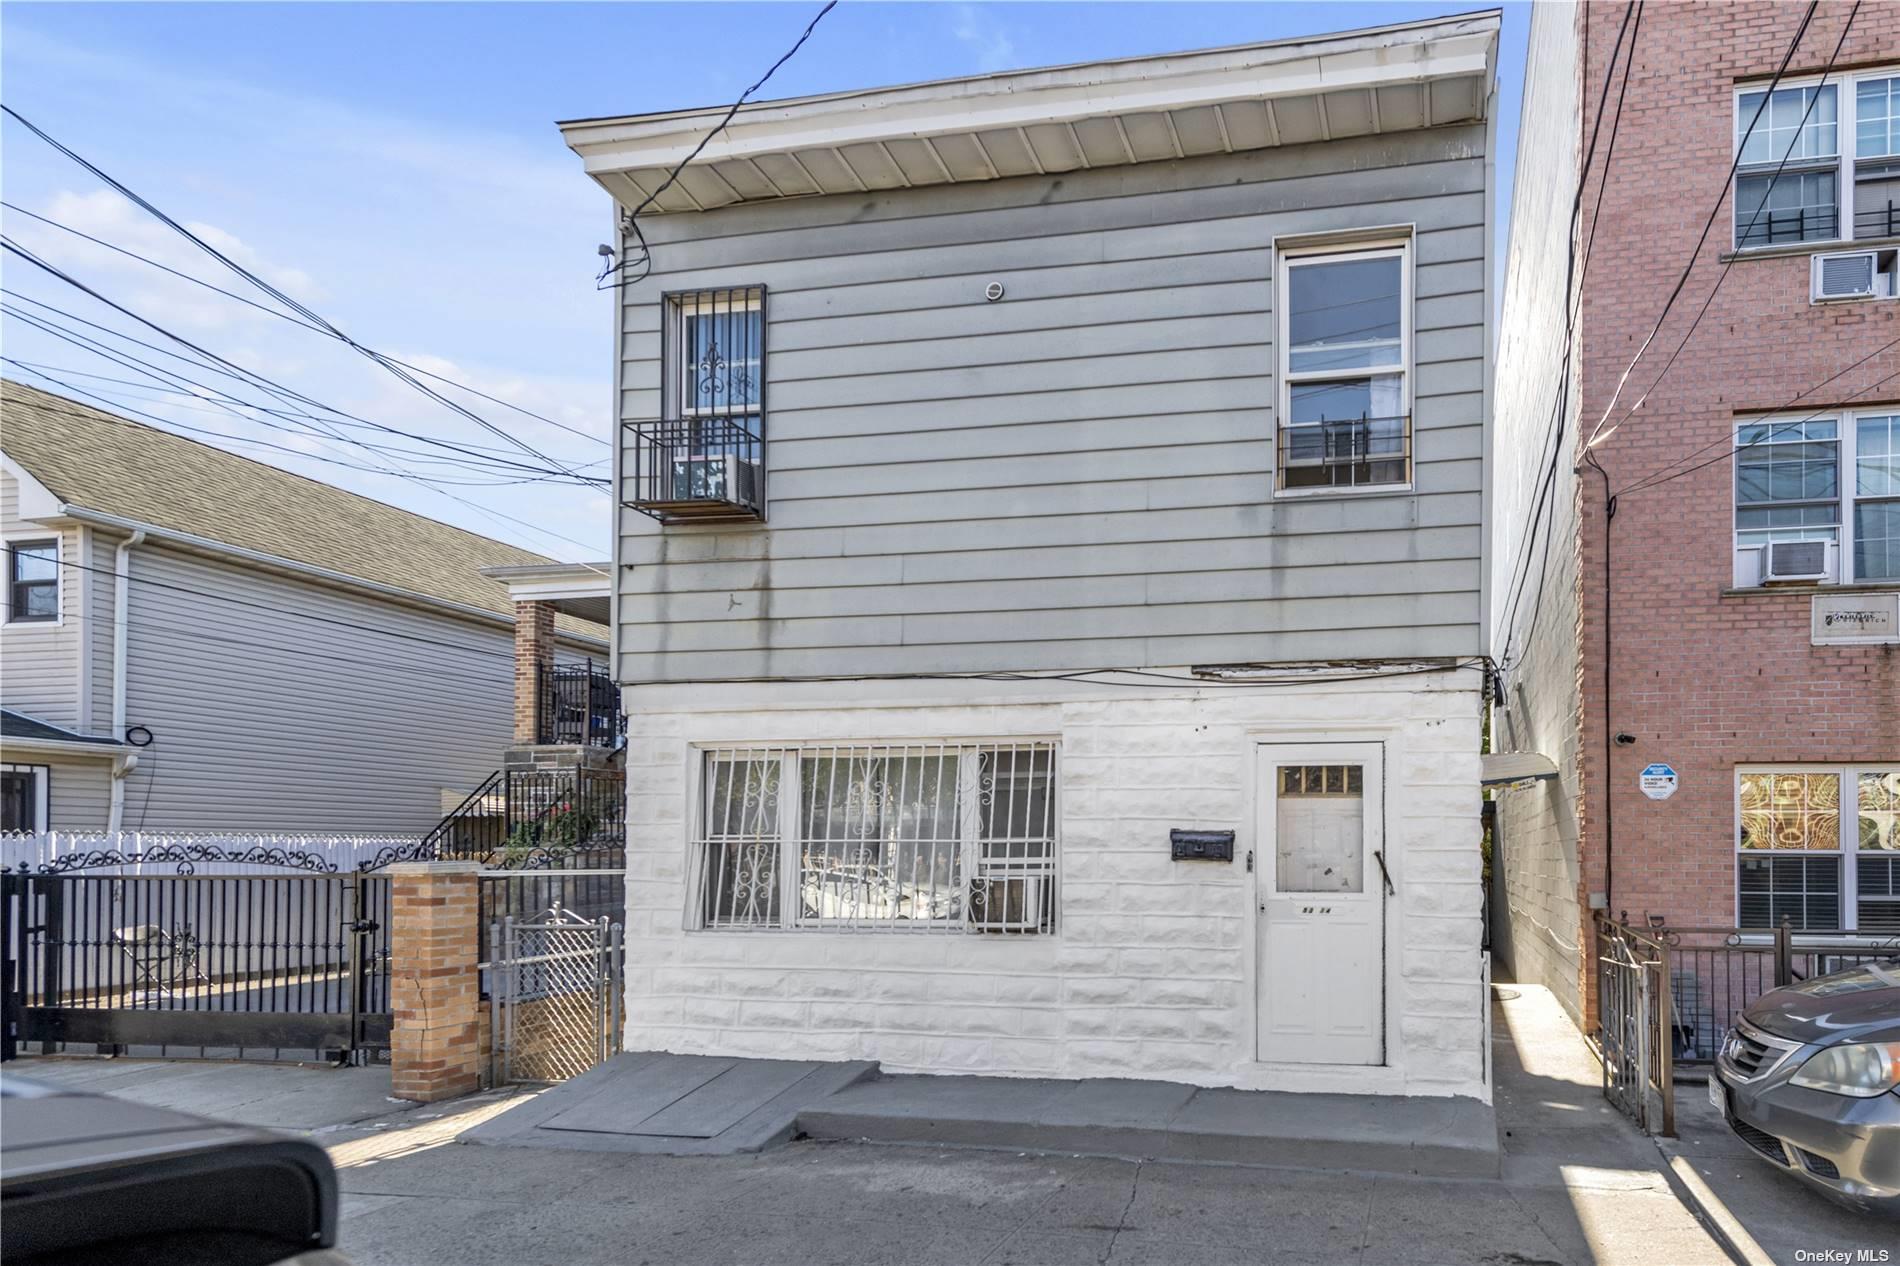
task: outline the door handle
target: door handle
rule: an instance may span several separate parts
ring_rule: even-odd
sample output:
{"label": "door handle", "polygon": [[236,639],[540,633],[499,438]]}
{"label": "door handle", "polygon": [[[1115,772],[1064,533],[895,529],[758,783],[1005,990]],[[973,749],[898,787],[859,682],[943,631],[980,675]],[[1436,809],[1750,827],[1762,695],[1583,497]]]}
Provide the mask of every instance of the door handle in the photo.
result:
{"label": "door handle", "polygon": [[1390,877],[1382,851],[1374,849],[1373,855],[1379,867],[1387,896],[1396,896],[1396,890]]}

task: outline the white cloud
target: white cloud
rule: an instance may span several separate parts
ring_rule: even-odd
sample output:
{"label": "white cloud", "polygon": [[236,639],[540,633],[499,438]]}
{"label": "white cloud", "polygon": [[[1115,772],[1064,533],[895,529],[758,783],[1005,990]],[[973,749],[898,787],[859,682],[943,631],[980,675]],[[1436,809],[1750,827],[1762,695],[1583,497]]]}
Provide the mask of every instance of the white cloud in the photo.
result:
{"label": "white cloud", "polygon": [[954,21],[952,31],[954,38],[974,52],[978,71],[991,72],[1013,68],[1016,64],[1014,44],[1005,26],[994,18],[988,9],[969,4],[957,4],[953,10]]}

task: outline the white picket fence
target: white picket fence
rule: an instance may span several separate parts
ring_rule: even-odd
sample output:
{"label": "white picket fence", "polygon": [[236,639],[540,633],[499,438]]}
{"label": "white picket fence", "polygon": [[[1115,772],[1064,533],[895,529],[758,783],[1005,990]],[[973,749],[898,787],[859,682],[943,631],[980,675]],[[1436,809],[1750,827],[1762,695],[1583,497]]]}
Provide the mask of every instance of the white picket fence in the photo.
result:
{"label": "white picket fence", "polygon": [[[0,866],[11,871],[32,870],[75,855],[97,855],[101,858],[193,854],[189,870],[199,875],[285,874],[287,867],[263,861],[251,862],[232,859],[278,851],[299,860],[306,855],[320,859],[324,868],[347,873],[387,849],[417,844],[420,834],[283,833],[165,830],[161,831],[0,833]],[[179,874],[177,859],[126,865],[87,866],[82,873],[126,876]],[[198,853],[199,847],[215,851],[209,854]]]}

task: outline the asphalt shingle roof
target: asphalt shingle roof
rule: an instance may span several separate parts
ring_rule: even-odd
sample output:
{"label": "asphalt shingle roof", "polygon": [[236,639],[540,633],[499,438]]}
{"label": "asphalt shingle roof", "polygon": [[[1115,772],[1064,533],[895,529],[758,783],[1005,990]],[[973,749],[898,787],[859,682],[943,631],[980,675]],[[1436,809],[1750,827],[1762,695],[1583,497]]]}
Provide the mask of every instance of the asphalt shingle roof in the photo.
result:
{"label": "asphalt shingle roof", "polygon": [[[0,447],[66,504],[178,531],[450,602],[513,615],[506,589],[478,572],[484,566],[540,564],[555,560],[14,381],[0,378]],[[605,639],[605,626],[562,615],[556,622],[562,632]]]}
{"label": "asphalt shingle roof", "polygon": [[98,745],[113,748],[121,746],[116,740],[83,734],[56,726],[10,709],[0,709],[0,738],[33,739]]}

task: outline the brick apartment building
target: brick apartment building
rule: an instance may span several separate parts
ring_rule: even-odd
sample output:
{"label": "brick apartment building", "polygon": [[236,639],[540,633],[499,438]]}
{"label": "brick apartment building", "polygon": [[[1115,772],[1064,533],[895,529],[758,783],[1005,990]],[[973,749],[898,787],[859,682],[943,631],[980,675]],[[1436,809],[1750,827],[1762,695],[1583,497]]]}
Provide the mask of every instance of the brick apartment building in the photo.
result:
{"label": "brick apartment building", "polygon": [[[1492,726],[1499,749],[1543,756],[1555,773],[1499,791],[1491,908],[1497,955],[1519,980],[1549,984],[1587,1027],[1593,1012],[1592,910],[1673,925],[1900,933],[1900,297],[1900,6],[1825,2],[1813,10],[1799,3],[1538,6],[1533,19],[1496,376],[1495,637],[1502,695]],[[1694,265],[1652,343],[1637,357],[1690,260]]]}

